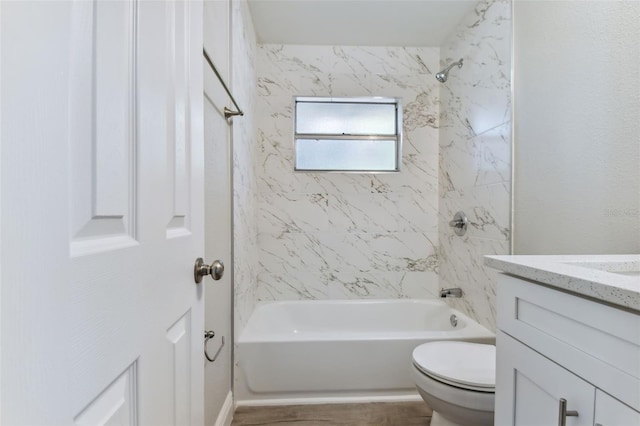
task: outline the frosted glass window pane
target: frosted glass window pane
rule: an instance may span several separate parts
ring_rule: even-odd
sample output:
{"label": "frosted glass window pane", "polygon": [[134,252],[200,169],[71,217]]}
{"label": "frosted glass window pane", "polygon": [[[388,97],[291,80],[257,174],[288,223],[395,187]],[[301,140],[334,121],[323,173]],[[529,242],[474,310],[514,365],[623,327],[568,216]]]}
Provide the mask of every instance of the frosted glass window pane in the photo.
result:
{"label": "frosted glass window pane", "polygon": [[309,134],[384,135],[396,135],[396,105],[386,103],[350,103],[334,102],[330,103],[322,102],[298,102],[296,106],[296,133]]}
{"label": "frosted glass window pane", "polygon": [[298,139],[296,147],[296,168],[300,170],[329,170],[352,171],[397,171],[397,153],[395,140],[350,140],[346,139],[336,140]]}

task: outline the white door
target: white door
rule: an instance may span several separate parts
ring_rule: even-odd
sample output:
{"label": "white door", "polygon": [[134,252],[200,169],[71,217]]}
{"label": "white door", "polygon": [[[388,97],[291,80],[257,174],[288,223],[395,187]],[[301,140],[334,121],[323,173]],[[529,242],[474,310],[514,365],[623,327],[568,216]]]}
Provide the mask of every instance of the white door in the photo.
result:
{"label": "white door", "polygon": [[79,1],[1,2],[2,204],[2,424],[156,425],[171,424],[194,425],[203,424],[203,286],[193,283],[194,259],[203,255],[202,3],[195,1]]}

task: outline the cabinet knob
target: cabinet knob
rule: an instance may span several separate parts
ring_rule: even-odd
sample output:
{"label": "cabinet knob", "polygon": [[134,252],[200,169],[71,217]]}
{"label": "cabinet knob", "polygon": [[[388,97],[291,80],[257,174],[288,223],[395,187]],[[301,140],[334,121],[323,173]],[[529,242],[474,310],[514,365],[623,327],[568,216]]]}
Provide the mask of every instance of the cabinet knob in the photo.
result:
{"label": "cabinet knob", "polygon": [[562,397],[559,401],[559,409],[558,422],[558,426],[566,426],[566,417],[578,417],[578,412],[574,410],[567,410],[567,400]]}

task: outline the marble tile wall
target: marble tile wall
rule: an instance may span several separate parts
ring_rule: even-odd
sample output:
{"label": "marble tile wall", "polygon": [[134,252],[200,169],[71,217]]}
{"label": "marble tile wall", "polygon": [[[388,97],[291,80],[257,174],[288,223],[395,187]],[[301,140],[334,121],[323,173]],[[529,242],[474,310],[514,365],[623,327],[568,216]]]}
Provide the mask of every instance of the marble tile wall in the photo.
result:
{"label": "marble tile wall", "polygon": [[[403,48],[324,46],[259,45],[257,51],[258,98],[256,103],[258,160],[254,172],[257,176],[258,300],[372,298],[411,298],[434,297],[438,287],[438,155],[439,85],[433,76],[439,66],[439,48]],[[395,174],[351,174],[293,173],[293,96],[382,96],[402,98],[404,139],[402,172]]]}
{"label": "marble tile wall", "polygon": [[258,251],[257,247],[258,223],[256,213],[258,209],[257,202],[257,176],[256,172],[258,163],[256,144],[256,98],[257,93],[255,59],[257,49],[255,32],[246,0],[232,0],[231,5],[231,56],[232,72],[230,85],[235,98],[245,112],[245,116],[234,119],[232,130],[233,161],[234,245],[233,251],[234,261],[235,333],[236,341],[255,306],[258,270]]}
{"label": "marble tile wall", "polygon": [[[483,254],[508,254],[510,249],[511,145],[511,98],[510,93],[511,45],[511,19],[510,0],[484,0],[479,2],[474,11],[468,15],[441,47],[441,67],[464,57],[464,65],[461,69],[455,68],[450,72],[448,81],[441,86],[439,197],[439,261],[440,283],[442,287],[461,287],[465,293],[463,299],[447,299],[452,305],[468,314],[490,329],[495,330],[495,281],[497,272],[483,265]],[[466,235],[458,238],[447,224],[458,210],[463,210],[471,223]]]}

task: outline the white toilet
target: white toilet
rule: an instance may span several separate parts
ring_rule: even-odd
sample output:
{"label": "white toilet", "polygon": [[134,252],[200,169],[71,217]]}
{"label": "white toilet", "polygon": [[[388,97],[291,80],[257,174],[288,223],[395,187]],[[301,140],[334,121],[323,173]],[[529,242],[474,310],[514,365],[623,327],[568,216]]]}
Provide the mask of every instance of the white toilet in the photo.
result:
{"label": "white toilet", "polygon": [[453,341],[438,341],[422,344],[414,349],[412,373],[414,382],[421,396],[434,411],[430,426],[492,426],[494,421],[495,379],[495,363],[496,357],[495,346],[490,345]]}

